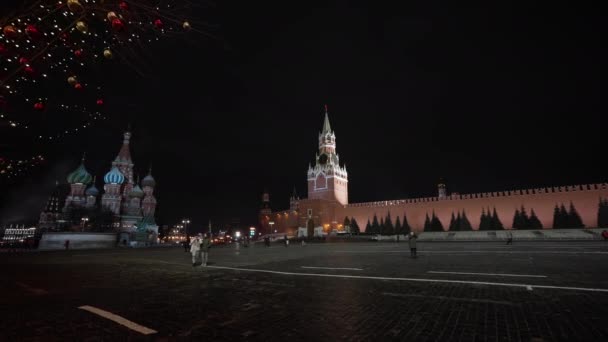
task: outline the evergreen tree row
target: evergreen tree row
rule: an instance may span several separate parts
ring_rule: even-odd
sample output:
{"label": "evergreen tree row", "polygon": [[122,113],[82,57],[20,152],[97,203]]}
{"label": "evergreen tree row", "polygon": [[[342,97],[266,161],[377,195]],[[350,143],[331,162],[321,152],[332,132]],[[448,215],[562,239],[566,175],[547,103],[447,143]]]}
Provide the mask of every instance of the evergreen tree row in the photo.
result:
{"label": "evergreen tree row", "polygon": [[366,227],[366,233],[375,234],[389,235],[400,234],[409,234],[411,228],[408,222],[407,217],[404,213],[403,218],[403,223],[400,219],[398,215],[395,221],[394,225],[389,211],[386,218],[381,218],[379,223],[376,213],[374,215],[372,221],[368,220]]}
{"label": "evergreen tree row", "polygon": [[355,218],[350,219],[347,217],[345,217],[343,225],[345,228],[348,227],[349,227],[351,233],[355,234],[359,234],[360,232],[360,228]]}
{"label": "evergreen tree row", "polygon": [[439,232],[444,230],[443,226],[441,222],[438,218],[433,211],[432,213],[432,217],[430,219],[427,212],[426,216],[423,230],[426,231],[434,231]]}
{"label": "evergreen tree row", "polygon": [[523,205],[520,209],[516,209],[513,220],[512,229],[541,229],[543,228],[542,224],[536,215],[533,209],[531,211],[529,216],[526,211],[526,210]]}
{"label": "evergreen tree row", "polygon": [[482,207],[482,213],[480,218],[479,231],[488,230],[500,230],[504,229],[504,227],[498,216],[495,207],[492,213],[490,213],[490,209],[488,207],[487,213]]}
{"label": "evergreen tree row", "polygon": [[[554,209],[553,222],[553,229],[566,228],[583,228],[585,227],[580,216],[576,210],[572,202],[571,201],[568,212],[562,203],[558,208],[557,203]],[[598,211],[598,219],[600,213]],[[600,212],[601,210],[601,204],[600,206]]]}
{"label": "evergreen tree row", "polygon": [[601,199],[601,197],[599,201],[598,220],[598,227],[603,228],[608,227],[608,199]]}
{"label": "evergreen tree row", "polygon": [[450,224],[448,230],[451,231],[468,231],[472,230],[472,227],[468,219],[464,210],[463,209],[462,214],[458,212],[456,217],[455,217],[453,212],[452,212]]}

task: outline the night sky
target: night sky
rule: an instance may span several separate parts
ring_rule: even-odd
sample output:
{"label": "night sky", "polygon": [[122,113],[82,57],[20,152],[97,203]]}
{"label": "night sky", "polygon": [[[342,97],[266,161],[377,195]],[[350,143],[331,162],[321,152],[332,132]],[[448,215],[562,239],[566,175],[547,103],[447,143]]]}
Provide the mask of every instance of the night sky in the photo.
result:
{"label": "night sky", "polygon": [[[123,131],[130,122],[133,134],[132,153],[136,168],[144,176],[150,162],[157,182],[158,222],[169,225],[187,216],[199,230],[210,219],[217,221],[239,218],[243,225],[255,223],[263,189],[269,188],[273,209],[286,209],[293,186],[305,198],[307,167],[314,159],[325,103],[329,106],[331,124],[337,135],[337,151],[349,172],[349,202],[359,202],[435,195],[438,177],[445,177],[449,192],[469,193],[546,186],[606,182],[606,104],[601,92],[606,89],[606,29],[599,9],[536,3],[467,5],[457,2],[414,1],[396,8],[379,2],[339,1],[317,7],[308,2],[269,1],[261,2],[222,1],[193,15],[212,24],[207,30],[216,37],[193,36],[158,43],[142,53],[143,77],[128,69],[108,76],[108,121],[65,143],[43,147],[50,159],[46,167],[2,190],[0,221],[38,214],[57,178],[64,181],[68,172],[77,167],[82,152],[87,151],[89,172],[102,176],[119,150]],[[33,147],[20,143],[12,152],[30,155]]]}

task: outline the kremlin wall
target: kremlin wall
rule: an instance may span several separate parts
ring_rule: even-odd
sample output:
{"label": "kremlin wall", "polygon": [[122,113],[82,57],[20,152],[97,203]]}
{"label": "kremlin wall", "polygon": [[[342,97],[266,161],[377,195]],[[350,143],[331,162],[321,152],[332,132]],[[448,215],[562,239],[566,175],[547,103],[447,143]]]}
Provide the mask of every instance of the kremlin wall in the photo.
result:
{"label": "kremlin wall", "polygon": [[447,194],[445,184],[438,184],[438,197],[432,197],[359,203],[348,203],[348,174],[346,168],[340,165],[339,158],[336,152],[336,137],[330,126],[327,107],[322,131],[319,135],[319,148],[314,166],[309,165],[307,177],[308,183],[308,198],[300,199],[295,192],[290,199],[290,209],[281,211],[272,211],[268,192],[264,193],[259,218],[262,232],[267,233],[273,230],[294,235],[297,229],[311,226],[322,227],[325,233],[333,230],[342,231],[345,217],[354,218],[363,232],[368,221],[372,221],[375,214],[378,220],[390,214],[393,224],[398,216],[402,223],[405,215],[412,231],[423,232],[426,218],[435,215],[441,222],[445,231],[449,227],[452,215],[465,214],[473,230],[478,230],[483,212],[495,212],[505,229],[513,229],[515,212],[524,209],[529,216],[533,211],[545,230],[554,226],[554,211],[561,206],[574,209],[580,217],[584,226],[589,228],[598,227],[598,214],[600,202],[608,198],[608,184],[591,184],[467,194]]}

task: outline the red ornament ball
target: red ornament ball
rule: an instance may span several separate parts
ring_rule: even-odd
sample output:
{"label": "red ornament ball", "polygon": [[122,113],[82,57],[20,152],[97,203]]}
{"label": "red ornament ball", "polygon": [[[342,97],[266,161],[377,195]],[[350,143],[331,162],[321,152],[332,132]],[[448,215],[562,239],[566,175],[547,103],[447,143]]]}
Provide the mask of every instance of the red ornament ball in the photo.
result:
{"label": "red ornament ball", "polygon": [[124,30],[125,28],[125,26],[122,20],[117,18],[113,20],[112,21],[112,27],[115,31],[119,31],[119,32]]}
{"label": "red ornament ball", "polygon": [[83,89],[83,85],[80,83],[76,83],[74,86],[74,88],[78,90],[82,90]]}
{"label": "red ornament ball", "polygon": [[82,57],[83,53],[83,52],[80,48],[79,50],[75,50],[74,53],[75,57],[79,58]]}
{"label": "red ornament ball", "polygon": [[29,63],[29,59],[25,58],[26,57],[22,57],[19,59],[19,63],[22,65]]}
{"label": "red ornament ball", "polygon": [[160,20],[162,19],[156,19],[154,22],[154,26],[159,29],[162,29],[164,27],[164,23]]}
{"label": "red ornament ball", "polygon": [[129,9],[129,7],[127,3],[123,1],[119,4],[119,8],[124,11],[125,11]]}
{"label": "red ornament ball", "polygon": [[98,99],[96,102],[96,103],[98,106],[102,106],[104,103],[103,99]]}
{"label": "red ornament ball", "polygon": [[45,107],[44,103],[40,102],[38,102],[34,104],[34,109],[38,111],[41,111],[45,109]]}
{"label": "red ornament ball", "polygon": [[24,72],[27,74],[31,76],[35,74],[35,70],[30,66],[27,66],[24,68]]}
{"label": "red ornament ball", "polygon": [[36,39],[40,37],[40,32],[36,27],[36,26],[29,24],[31,25],[27,25],[25,31],[27,35],[34,39]]}
{"label": "red ornament ball", "polygon": [[8,51],[7,47],[3,44],[0,43],[0,55],[3,55],[7,53]]}

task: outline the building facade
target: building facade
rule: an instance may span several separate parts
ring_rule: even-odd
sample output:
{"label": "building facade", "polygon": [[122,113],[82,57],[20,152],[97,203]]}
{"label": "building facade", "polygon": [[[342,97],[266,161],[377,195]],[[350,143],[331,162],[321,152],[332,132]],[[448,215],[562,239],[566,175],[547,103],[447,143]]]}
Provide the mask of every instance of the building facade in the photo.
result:
{"label": "building facade", "polygon": [[70,190],[63,200],[57,189],[51,196],[45,208],[40,216],[39,227],[57,227],[59,222],[66,218],[72,210],[92,210],[96,208],[112,214],[112,227],[119,232],[132,233],[138,231],[151,231],[157,234],[158,230],[154,217],[157,203],[154,193],[156,183],[149,170],[148,174],[140,182],[134,173],[134,164],[131,158],[130,147],[131,132],[124,132],[123,143],[117,156],[111,164],[110,170],[103,176],[103,194],[96,186],[96,179],[86,169],[84,156],[79,167],[67,176],[67,180]]}
{"label": "building facade", "polygon": [[[345,166],[341,166],[336,147],[336,136],[330,125],[328,112],[326,107],[322,131],[319,135],[318,151],[314,165],[309,165],[307,174],[308,198],[299,199],[295,194],[290,198],[288,210],[271,211],[269,194],[265,192],[263,196],[263,207],[258,217],[263,234],[275,231],[295,234],[299,228],[307,228],[312,235],[311,227],[322,228],[324,232],[345,230],[343,223],[345,218],[354,219],[363,232],[368,222],[372,222],[375,216],[379,221],[390,215],[393,223],[398,216],[401,222],[406,220],[413,231],[423,231],[426,225],[428,230],[428,218],[433,217],[439,221],[444,230],[448,230],[453,217],[466,217],[472,229],[476,230],[483,226],[484,217],[493,216],[501,222],[501,226],[506,229],[518,228],[518,222],[538,219],[541,228],[550,228],[557,227],[556,220],[560,220],[560,228],[575,224],[587,227],[598,227],[598,211],[608,197],[608,184],[604,183],[525,189],[468,194],[448,193],[444,181],[439,181],[436,197],[403,199],[358,203],[349,203],[348,194],[348,174]],[[563,215],[579,217],[582,224],[563,219]]]}

